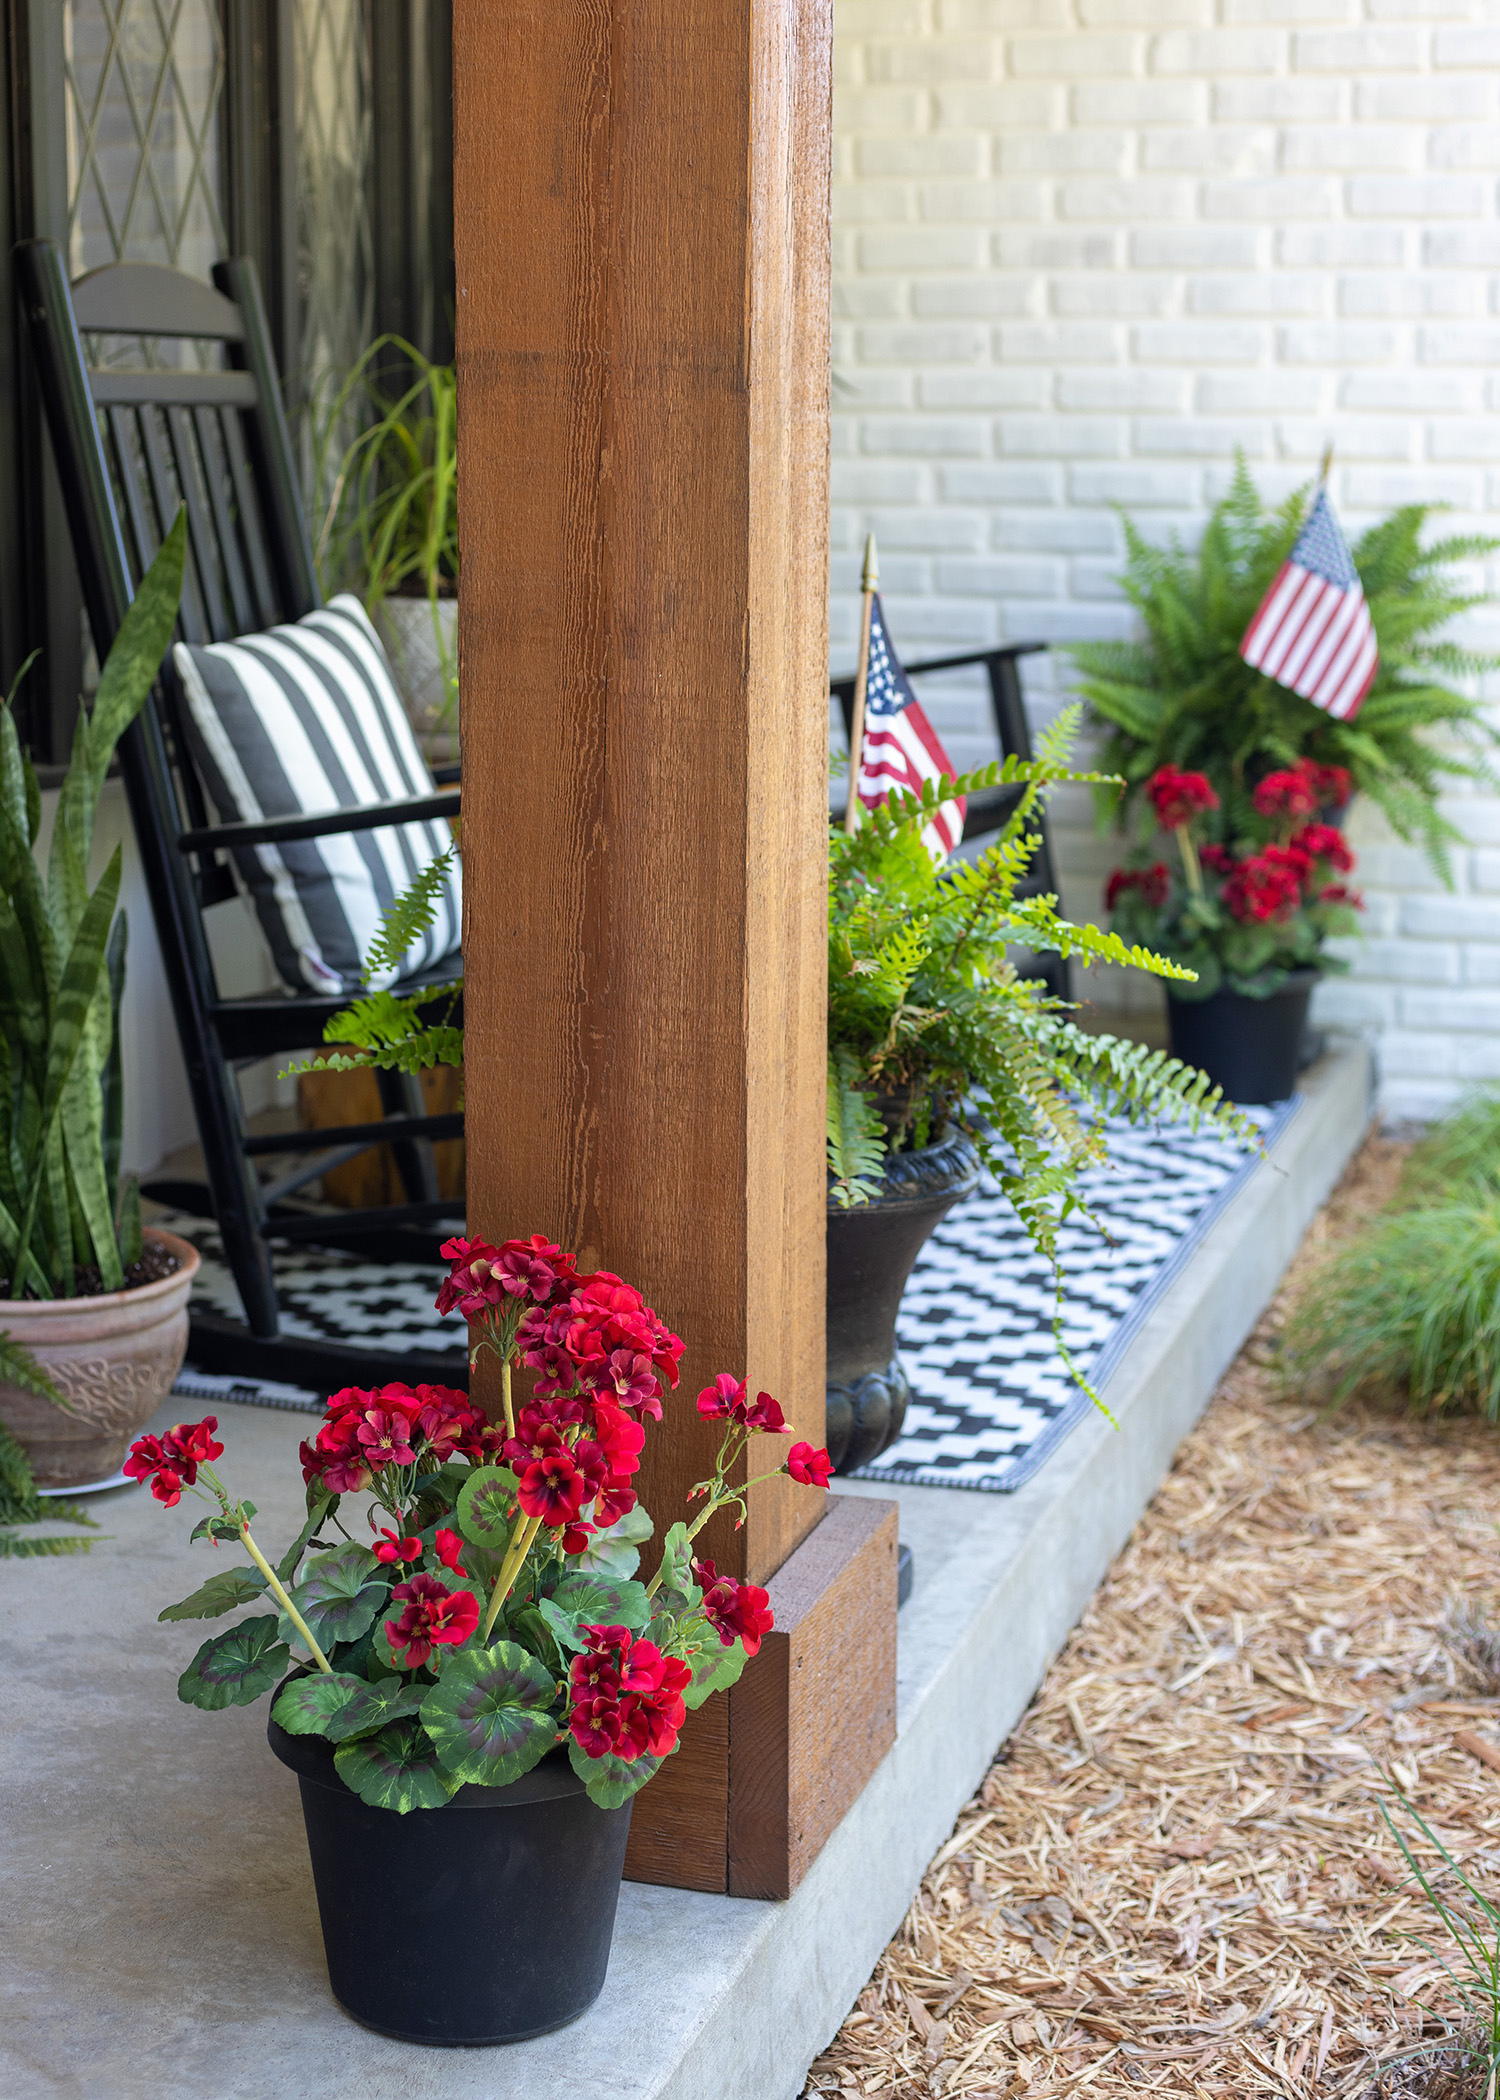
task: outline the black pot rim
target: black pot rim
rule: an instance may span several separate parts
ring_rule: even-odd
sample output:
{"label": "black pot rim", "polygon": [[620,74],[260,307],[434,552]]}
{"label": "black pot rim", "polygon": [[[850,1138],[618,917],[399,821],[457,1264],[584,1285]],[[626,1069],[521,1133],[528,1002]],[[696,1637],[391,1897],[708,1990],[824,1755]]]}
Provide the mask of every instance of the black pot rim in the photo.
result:
{"label": "black pot rim", "polygon": [[[521,1808],[536,1802],[584,1793],[584,1784],[573,1769],[564,1744],[558,1744],[528,1773],[502,1787],[464,1784],[438,1809],[411,1813],[435,1813],[455,1809]],[[302,1780],[358,1799],[335,1769],[335,1745],[320,1735],[291,1736],[268,1716],[267,1739],[272,1753]]]}
{"label": "black pot rim", "polygon": [[867,1215],[878,1209],[882,1215],[929,1209],[935,1200],[950,1203],[974,1189],[980,1179],[981,1165],[973,1143],[963,1131],[955,1131],[934,1145],[887,1155],[883,1177],[875,1195],[865,1204],[846,1207],[838,1204],[830,1191],[826,1209],[830,1220]]}

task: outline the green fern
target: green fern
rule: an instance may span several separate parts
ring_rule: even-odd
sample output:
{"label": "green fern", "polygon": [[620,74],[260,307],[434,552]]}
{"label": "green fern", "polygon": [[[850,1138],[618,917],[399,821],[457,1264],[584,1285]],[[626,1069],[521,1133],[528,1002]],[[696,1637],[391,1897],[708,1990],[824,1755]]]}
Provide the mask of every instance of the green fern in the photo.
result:
{"label": "green fern", "polygon": [[451,845],[432,860],[386,910],[363,963],[362,980],[368,988],[383,974],[398,971],[413,944],[433,927],[456,856],[456,848]]}
{"label": "green fern", "polygon": [[1434,632],[1489,598],[1454,585],[1452,565],[1486,559],[1500,542],[1475,535],[1450,536],[1424,549],[1421,536],[1438,506],[1407,505],[1365,533],[1353,550],[1381,651],[1377,678],[1355,721],[1340,722],[1243,662],[1238,644],[1301,527],[1311,491],[1304,487],[1278,506],[1265,507],[1241,455],[1231,485],[1191,556],[1176,540],[1154,547],[1126,520],[1126,564],[1120,580],[1145,629],[1142,642],[1082,642],[1071,649],[1092,721],[1102,731],[1101,762],[1127,782],[1124,800],[1100,795],[1100,827],[1122,821],[1147,779],[1166,762],[1207,773],[1221,797],[1225,839],[1240,830],[1246,796],[1260,778],[1303,757],[1349,769],[1355,788],[1377,803],[1398,835],[1421,846],[1435,870],[1449,881],[1448,847],[1461,837],[1437,807],[1446,780],[1460,778],[1493,784],[1485,748],[1500,740],[1478,701],[1444,682],[1494,670],[1500,660],[1439,639]]}
{"label": "green fern", "polygon": [[828,1057],[827,1130],[829,1169],[833,1176],[831,1192],[841,1208],[867,1203],[878,1191],[885,1154],[885,1135],[881,1118],[859,1085],[858,1063],[848,1049],[841,1049]]}
{"label": "green fern", "polygon": [[[20,1536],[14,1527],[57,1521],[81,1524],[96,1530],[93,1520],[77,1505],[39,1496],[25,1451],[4,1423],[0,1423],[0,1558],[49,1557],[89,1550],[95,1540],[76,1535]],[[33,1355],[7,1332],[0,1331],[0,1383],[14,1386],[67,1409],[68,1403]]]}

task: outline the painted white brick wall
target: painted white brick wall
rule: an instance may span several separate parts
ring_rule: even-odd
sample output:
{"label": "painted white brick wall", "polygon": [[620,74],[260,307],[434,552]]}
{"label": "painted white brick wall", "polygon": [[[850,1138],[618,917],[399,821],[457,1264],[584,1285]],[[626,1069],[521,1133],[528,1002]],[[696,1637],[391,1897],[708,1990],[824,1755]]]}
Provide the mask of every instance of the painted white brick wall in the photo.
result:
{"label": "painted white brick wall", "polygon": [[[1310,477],[1326,441],[1336,446],[1335,499],[1352,533],[1401,500],[1446,500],[1454,527],[1500,532],[1500,13],[1497,0],[837,0],[834,226],[834,658],[852,663],[862,536],[878,533],[885,598],[898,644],[909,658],[999,640],[1066,641],[1127,633],[1131,618],[1114,582],[1122,551],[1118,503],[1152,536],[1196,535],[1240,445],[1273,496]],[[1352,975],[1320,989],[1321,1014],[1377,1034],[1387,1112],[1426,1116],[1474,1080],[1500,1078],[1500,796],[1458,793],[1447,807],[1466,835],[1452,894],[1364,808],[1351,821],[1370,912]],[[1079,793],[1055,805],[1068,909],[1093,918],[1110,855]],[[953,678],[929,688],[934,713],[961,764],[988,755],[983,700]],[[1039,719],[1067,692],[1068,662],[1057,652],[1027,664],[1027,694]],[[1155,987],[1123,977],[1094,995],[1153,1002]],[[1473,639],[1500,645],[1500,618],[1471,620]]]}

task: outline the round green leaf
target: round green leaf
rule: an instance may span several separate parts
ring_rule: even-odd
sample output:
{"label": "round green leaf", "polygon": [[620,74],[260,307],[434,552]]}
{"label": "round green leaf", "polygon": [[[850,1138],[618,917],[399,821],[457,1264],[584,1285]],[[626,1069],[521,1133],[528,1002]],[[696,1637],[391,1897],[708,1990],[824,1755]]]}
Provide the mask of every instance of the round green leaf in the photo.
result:
{"label": "round green leaf", "polygon": [[266,1615],[247,1620],[206,1642],[178,1681],[179,1699],[211,1711],[237,1704],[249,1704],[273,1686],[291,1664],[290,1650],[278,1637],[276,1616]]}
{"label": "round green leaf", "polygon": [[459,1494],[455,1511],[463,1537],[475,1545],[502,1548],[509,1543],[511,1527],[508,1513],[515,1501],[516,1477],[507,1467],[487,1466],[473,1470]]}
{"label": "round green leaf", "polygon": [[343,1743],[335,1754],[335,1769],[352,1791],[369,1804],[403,1814],[418,1808],[436,1808],[445,1805],[460,1783],[442,1770],[431,1743],[416,1720],[404,1719],[392,1723],[374,1736]]}
{"label": "round green leaf", "polygon": [[327,1674],[319,1672],[297,1679],[282,1692],[272,1709],[272,1719],[290,1735],[321,1734],[337,1740],[342,1738],[334,1733],[338,1724],[359,1701],[366,1688],[360,1677],[337,1672]]}
{"label": "round green leaf", "polygon": [[[368,1549],[352,1542],[310,1561],[305,1578],[290,1591],[290,1596],[324,1651],[333,1643],[354,1641],[369,1629],[388,1601],[389,1587],[383,1576],[382,1566]],[[289,1618],[283,1613],[280,1630],[283,1640],[301,1639]]]}
{"label": "round green leaf", "polygon": [[542,1600],[539,1610],[557,1640],[575,1653],[585,1648],[582,1627],[620,1625],[634,1632],[643,1632],[651,1619],[652,1604],[643,1585],[630,1580],[615,1580],[602,1575],[574,1574],[565,1578],[549,1598]]}
{"label": "round green leaf", "polygon": [[267,1588],[265,1576],[258,1569],[237,1567],[219,1571],[208,1578],[200,1588],[178,1604],[166,1608],[157,1615],[161,1622],[220,1616],[254,1600]]}
{"label": "round green leaf", "polygon": [[516,1644],[501,1640],[489,1649],[463,1649],[444,1657],[440,1681],[428,1692],[422,1706],[422,1721],[447,1771],[460,1781],[499,1786],[509,1783],[534,1766],[556,1740],[557,1726],[550,1710],[557,1698],[557,1683],[537,1660]]}
{"label": "round green leaf", "polygon": [[590,1799],[602,1809],[613,1809],[622,1805],[644,1786],[660,1767],[663,1759],[646,1754],[628,1762],[610,1754],[597,1758],[590,1758],[571,1735],[568,1741],[568,1755],[574,1771],[583,1782]]}

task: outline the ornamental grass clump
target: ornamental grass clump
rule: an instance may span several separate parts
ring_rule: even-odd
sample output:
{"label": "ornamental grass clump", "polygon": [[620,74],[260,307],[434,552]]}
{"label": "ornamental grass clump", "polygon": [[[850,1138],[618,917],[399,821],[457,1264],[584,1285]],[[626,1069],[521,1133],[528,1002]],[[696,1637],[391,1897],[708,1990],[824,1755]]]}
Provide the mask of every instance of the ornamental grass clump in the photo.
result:
{"label": "ornamental grass clump", "polygon": [[[169,1507],[192,1493],[210,1504],[192,1538],[243,1548],[252,1565],[221,1570],[161,1619],[214,1618],[248,1606],[265,1606],[205,1643],[179,1681],[181,1699],[209,1710],[250,1703],[280,1684],[271,1717],[289,1735],[319,1735],[335,1746],[335,1771],[364,1802],[399,1813],[444,1806],[464,1783],[504,1787],[561,1744],[595,1805],[614,1809],[630,1798],[675,1750],[686,1713],[734,1682],[773,1624],[767,1591],[721,1573],[693,1544],[716,1511],[743,1510],[749,1486],[778,1474],[826,1488],[828,1454],[796,1440],[770,1470],[750,1478],[746,1460],[756,1437],[792,1438],[776,1400],[723,1373],[698,1395],[698,1416],[723,1427],[713,1471],[690,1492],[703,1507],[667,1530],[655,1575],[636,1580],[641,1547],[654,1533],[633,1486],[649,1422],[660,1420],[683,1347],[636,1291],[610,1272],[581,1272],[557,1246],[538,1236],[494,1247],[478,1240],[450,1240],[438,1310],[459,1312],[501,1367],[504,1421],[493,1423],[461,1391],[401,1384],[334,1394],[315,1437],[300,1447],[308,1521],[274,1567],[251,1532],[255,1505],[233,1497],[215,1467],[224,1450],[214,1417],[136,1441],[126,1468]],[[523,1366],[533,1374],[529,1397],[516,1403],[512,1375]]]}
{"label": "ornamental grass clump", "polygon": [[1312,490],[1301,487],[1279,506],[1265,506],[1241,456],[1228,493],[1213,512],[1196,551],[1152,545],[1125,519],[1127,558],[1121,582],[1145,629],[1139,640],[1074,644],[1080,691],[1101,734],[1100,765],[1126,781],[1124,796],[1099,798],[1100,827],[1124,824],[1134,814],[1152,829],[1145,784],[1165,766],[1206,774],[1222,804],[1231,837],[1253,829],[1255,788],[1268,776],[1296,769],[1300,760],[1347,775],[1348,785],[1376,801],[1399,836],[1420,845],[1437,871],[1448,880],[1447,847],[1461,836],[1437,808],[1442,787],[1451,779],[1491,780],[1484,749],[1498,738],[1479,701],[1447,681],[1476,678],[1500,662],[1440,635],[1460,615],[1489,602],[1488,593],[1465,588],[1455,568],[1493,555],[1500,540],[1457,534],[1423,546],[1424,534],[1441,506],[1406,505],[1366,532],[1351,550],[1378,639],[1380,669],[1355,718],[1339,720],[1245,663],[1238,651],[1247,629],[1304,524]]}
{"label": "ornamental grass clump", "polygon": [[1401,1399],[1419,1413],[1455,1408],[1479,1410],[1492,1422],[1500,1421],[1500,1096],[1484,1095],[1467,1104],[1413,1152],[1393,1210],[1374,1221],[1334,1258],[1294,1309],[1284,1336],[1282,1358],[1287,1378],[1335,1406],[1356,1392]]}

